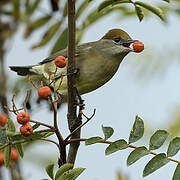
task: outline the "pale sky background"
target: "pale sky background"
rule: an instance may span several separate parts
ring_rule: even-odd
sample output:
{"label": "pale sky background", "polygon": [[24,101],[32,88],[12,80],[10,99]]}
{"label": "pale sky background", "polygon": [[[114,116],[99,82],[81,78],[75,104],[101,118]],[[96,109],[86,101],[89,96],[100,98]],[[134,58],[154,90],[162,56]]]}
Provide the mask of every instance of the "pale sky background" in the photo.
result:
{"label": "pale sky background", "polygon": [[[152,14],[150,18],[145,18],[140,24],[136,16],[130,19],[122,20],[114,13],[110,16],[106,16],[103,20],[99,21],[88,29],[81,42],[85,42],[97,40],[105,34],[109,29],[116,28],[121,28],[129,33],[132,38],[137,39],[143,42],[145,46],[145,50],[140,54],[129,54],[124,60],[115,76],[107,84],[95,91],[83,96],[85,100],[86,106],[85,113],[90,116],[95,107],[97,111],[95,116],[82,130],[82,137],[87,138],[93,136],[102,135],[101,125],[114,127],[115,132],[111,140],[116,140],[122,138],[127,139],[135,118],[137,114],[144,119],[145,125],[153,131],[160,129],[166,129],[170,123],[174,111],[180,103],[180,85],[179,81],[180,73],[180,65],[178,59],[173,58],[169,60],[171,66],[161,75],[153,74],[153,79],[147,79],[142,77],[143,81],[138,79],[135,75],[135,70],[142,66],[147,60],[143,54],[151,53],[153,49],[157,49],[158,53],[163,54],[174,47],[178,48],[180,44],[180,28],[179,17],[175,15],[168,16],[168,24],[161,22],[159,18]],[[151,175],[145,178],[142,177],[143,168],[148,161],[153,156],[149,155],[147,158],[143,158],[128,168],[126,162],[130,149],[117,152],[108,156],[104,155],[106,145],[102,144],[98,144],[90,146],[85,146],[84,143],[81,143],[75,167],[85,167],[86,169],[77,180],[115,180],[118,170],[123,174],[128,176],[130,180],[157,180],[161,179],[170,180],[177,164],[171,162]],[[23,30],[22,26],[12,41],[12,46],[6,58],[6,65],[22,65],[35,64],[47,56],[50,50],[50,44],[44,48],[33,51],[30,50],[31,45],[38,41],[40,34],[38,33],[33,34],[31,38],[27,40],[22,39]],[[26,151],[22,164],[24,178],[28,180],[37,180],[47,177],[44,167],[48,164],[39,165],[36,157],[41,156],[46,159],[52,156],[52,161],[56,162],[57,148],[52,144],[42,143],[38,142]],[[36,108],[38,109],[32,113],[32,119],[40,120],[44,122],[50,122],[53,114],[48,112],[44,105]],[[68,134],[66,119],[67,107],[65,106],[59,113],[59,125],[64,136]],[[10,72],[7,67],[7,73],[14,79],[18,78],[14,72]],[[146,145],[143,140],[136,145]],[[161,149],[161,152],[165,152],[167,149]],[[179,154],[175,158],[180,159]]]}

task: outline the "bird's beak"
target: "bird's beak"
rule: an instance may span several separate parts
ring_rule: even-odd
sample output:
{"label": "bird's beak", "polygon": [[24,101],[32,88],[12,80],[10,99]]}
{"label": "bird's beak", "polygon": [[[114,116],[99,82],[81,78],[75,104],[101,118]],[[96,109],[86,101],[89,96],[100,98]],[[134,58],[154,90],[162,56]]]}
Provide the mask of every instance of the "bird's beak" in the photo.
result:
{"label": "bird's beak", "polygon": [[129,40],[123,39],[121,42],[121,46],[122,44],[125,48],[126,47],[130,48],[130,45],[135,42],[139,40]]}

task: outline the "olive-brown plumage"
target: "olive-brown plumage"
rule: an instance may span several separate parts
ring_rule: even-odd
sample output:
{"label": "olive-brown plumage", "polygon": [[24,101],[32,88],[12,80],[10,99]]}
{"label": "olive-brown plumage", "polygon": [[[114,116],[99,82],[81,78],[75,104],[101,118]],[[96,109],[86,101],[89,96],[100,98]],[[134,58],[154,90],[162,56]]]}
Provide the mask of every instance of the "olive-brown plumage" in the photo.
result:
{"label": "olive-brown plumage", "polygon": [[[126,32],[120,29],[112,29],[105,34],[100,40],[79,45],[76,47],[75,58],[77,66],[79,70],[76,81],[76,85],[78,90],[80,94],[84,94],[92,91],[98,88],[103,85],[111,79],[118,69],[119,66],[123,59],[127,54],[133,50],[129,47],[131,43],[135,42]],[[27,66],[10,66],[11,70],[16,71],[20,75],[24,76],[29,75],[41,75],[48,79],[50,73],[52,80],[56,67],[54,61],[57,56],[63,56],[67,58],[67,49],[63,49],[65,50],[61,50],[45,59],[37,65]],[[67,79],[66,74],[67,70],[65,66],[64,68],[59,68],[56,74],[56,87],[61,94],[66,95],[67,93]],[[63,74],[63,80],[61,86],[59,86],[61,79],[57,79]]]}

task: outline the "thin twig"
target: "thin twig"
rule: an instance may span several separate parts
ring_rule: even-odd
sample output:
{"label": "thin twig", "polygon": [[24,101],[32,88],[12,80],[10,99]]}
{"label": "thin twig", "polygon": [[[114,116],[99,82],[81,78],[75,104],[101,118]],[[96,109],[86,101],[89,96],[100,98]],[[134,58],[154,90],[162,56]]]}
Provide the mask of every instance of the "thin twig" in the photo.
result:
{"label": "thin twig", "polygon": [[30,81],[34,88],[39,89],[31,79],[30,76],[27,76],[28,80]]}
{"label": "thin twig", "polygon": [[[51,103],[54,114],[54,126],[56,135],[59,141],[60,150],[59,148],[60,154],[61,162],[60,161],[59,162],[59,166],[66,163],[66,149],[65,145],[64,140],[58,128],[57,121],[57,103],[55,102],[53,102],[52,96],[49,96],[49,99]],[[61,164],[60,163],[63,163]]]}
{"label": "thin twig", "polygon": [[[81,138],[77,138],[75,139],[71,139],[66,141],[66,144],[69,144],[79,142],[88,140],[89,139]],[[180,161],[172,158],[171,157],[167,157],[167,160],[174,162],[178,164],[180,164]],[[129,144],[128,145],[129,148],[137,149],[139,147]],[[102,142],[97,142],[99,143],[110,144],[114,143],[111,141],[106,141]],[[149,154],[151,154],[155,156],[159,154],[155,152],[149,151]]]}
{"label": "thin twig", "polygon": [[42,125],[43,126],[47,127],[51,129],[56,129],[52,126],[38,121],[32,120],[30,120],[30,122]]}
{"label": "thin twig", "polygon": [[17,94],[13,94],[12,101],[13,112],[16,114],[17,114],[18,110],[15,104],[15,100],[14,99],[16,95]]}
{"label": "thin twig", "polygon": [[28,100],[29,96],[29,89],[27,89],[27,93],[24,101],[24,110],[26,113],[26,104]]}
{"label": "thin twig", "polygon": [[79,126],[71,133],[66,137],[64,141],[66,142],[71,136],[72,138],[72,134],[73,135],[78,131],[85,125],[94,117],[96,110],[97,109],[94,109],[93,114],[92,113],[91,117],[87,117],[82,111],[82,114],[87,120]]}
{"label": "thin twig", "polygon": [[[7,109],[7,111],[15,113],[17,116],[17,113],[13,110],[11,110],[8,106],[4,106],[5,109]],[[24,107],[17,109],[17,111],[20,111],[24,109]]]}
{"label": "thin twig", "polygon": [[35,131],[33,131],[37,133],[48,132],[55,132],[55,130],[53,129],[42,129],[44,130]]}
{"label": "thin twig", "polygon": [[58,143],[52,140],[43,138],[41,139],[39,140],[41,140],[53,143],[58,147],[59,150],[60,148],[60,147]]}

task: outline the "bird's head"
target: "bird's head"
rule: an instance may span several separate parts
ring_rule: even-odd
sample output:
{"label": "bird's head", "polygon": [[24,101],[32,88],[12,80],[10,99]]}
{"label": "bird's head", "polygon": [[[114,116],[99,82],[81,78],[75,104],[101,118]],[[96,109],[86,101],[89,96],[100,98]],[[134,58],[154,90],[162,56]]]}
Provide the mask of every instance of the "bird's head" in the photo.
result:
{"label": "bird's head", "polygon": [[132,38],[124,31],[120,29],[111,29],[99,40],[102,44],[101,48],[102,46],[103,51],[111,56],[113,56],[112,55],[117,57],[119,56],[123,57],[127,55],[128,53],[133,51],[133,49],[129,46],[133,43],[138,40],[132,40]]}

